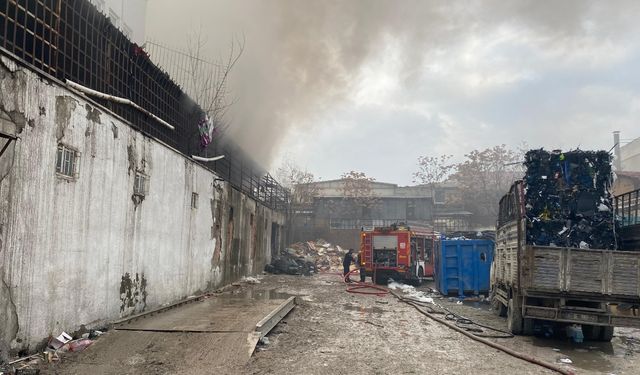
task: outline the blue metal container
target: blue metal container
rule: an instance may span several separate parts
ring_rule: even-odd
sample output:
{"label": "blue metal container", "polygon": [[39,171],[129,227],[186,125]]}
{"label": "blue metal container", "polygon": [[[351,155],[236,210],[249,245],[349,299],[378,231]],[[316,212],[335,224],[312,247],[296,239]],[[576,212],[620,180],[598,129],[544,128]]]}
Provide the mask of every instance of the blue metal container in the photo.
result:
{"label": "blue metal container", "polygon": [[435,252],[435,273],[434,277],[437,289],[444,295],[457,294],[458,296],[486,294],[490,291],[490,270],[494,252],[494,242],[490,240],[441,240],[436,248]]}

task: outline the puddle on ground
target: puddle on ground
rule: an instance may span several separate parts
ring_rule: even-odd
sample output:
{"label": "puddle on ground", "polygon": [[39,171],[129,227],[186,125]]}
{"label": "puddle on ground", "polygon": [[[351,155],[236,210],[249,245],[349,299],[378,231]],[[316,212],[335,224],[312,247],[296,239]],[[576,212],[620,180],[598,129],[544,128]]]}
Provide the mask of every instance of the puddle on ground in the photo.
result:
{"label": "puddle on ground", "polygon": [[532,337],[532,344],[537,347],[546,348],[550,350],[559,349],[558,351],[554,350],[551,357],[546,360],[550,362],[559,363],[560,358],[569,358],[572,362],[571,366],[582,369],[592,371],[603,373],[610,373],[615,371],[615,366],[611,361],[618,354],[614,348],[616,339],[609,343],[586,341],[582,343],[575,343],[569,340],[540,338],[541,337]]}
{"label": "puddle on ground", "polygon": [[378,314],[382,314],[386,311],[378,307],[367,307],[350,304],[349,305],[348,303],[343,305],[344,308],[349,311],[354,311],[362,313]]}

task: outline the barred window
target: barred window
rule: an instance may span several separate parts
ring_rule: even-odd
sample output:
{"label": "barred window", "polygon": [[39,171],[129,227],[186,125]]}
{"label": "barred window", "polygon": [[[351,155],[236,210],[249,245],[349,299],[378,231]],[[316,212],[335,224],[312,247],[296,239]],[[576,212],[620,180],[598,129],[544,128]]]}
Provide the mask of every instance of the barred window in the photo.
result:
{"label": "barred window", "polygon": [[62,176],[73,178],[77,178],[79,160],[79,156],[78,152],[65,146],[60,144],[57,149],[56,168],[56,173]]}
{"label": "barred window", "polygon": [[146,192],[147,178],[147,176],[140,172],[136,172],[134,184],[134,195],[145,196]]}
{"label": "barred window", "polygon": [[198,194],[194,192],[192,192],[191,201],[191,206],[193,209],[197,209],[198,201]]}

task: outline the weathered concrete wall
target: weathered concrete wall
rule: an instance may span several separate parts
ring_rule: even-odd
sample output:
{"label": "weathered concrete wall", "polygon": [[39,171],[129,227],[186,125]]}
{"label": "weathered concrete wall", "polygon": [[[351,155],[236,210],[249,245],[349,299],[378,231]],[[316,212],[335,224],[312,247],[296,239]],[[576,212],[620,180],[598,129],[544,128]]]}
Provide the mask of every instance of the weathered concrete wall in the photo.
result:
{"label": "weathered concrete wall", "polygon": [[[16,348],[32,348],[47,336],[139,312],[260,272],[271,255],[272,224],[284,224],[284,216],[265,207],[216,179],[216,175],[173,150],[135,131],[122,121],[65,88],[18,67],[3,56],[0,68],[0,132],[15,134],[18,138],[0,162],[6,172],[0,175],[0,340]],[[58,143],[78,150],[80,158],[77,179],[64,178],[56,173],[56,156]],[[136,171],[149,176],[144,199],[132,195]],[[197,208],[192,208],[191,201],[193,192],[198,194]]]}

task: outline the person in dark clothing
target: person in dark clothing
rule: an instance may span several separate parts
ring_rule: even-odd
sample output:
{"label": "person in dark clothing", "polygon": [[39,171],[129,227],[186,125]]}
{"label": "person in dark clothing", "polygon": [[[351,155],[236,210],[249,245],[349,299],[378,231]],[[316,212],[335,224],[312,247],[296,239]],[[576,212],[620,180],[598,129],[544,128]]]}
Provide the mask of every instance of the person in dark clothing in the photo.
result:
{"label": "person in dark clothing", "polygon": [[353,249],[349,249],[343,260],[344,275],[346,283],[347,282],[351,282],[350,278],[347,276],[350,271],[350,266],[354,261],[353,254]]}
{"label": "person in dark clothing", "polygon": [[356,263],[359,268],[360,278],[360,282],[365,282],[366,276],[365,272],[365,268],[362,264],[362,256],[363,256],[362,252],[359,252],[357,256],[357,258]]}

